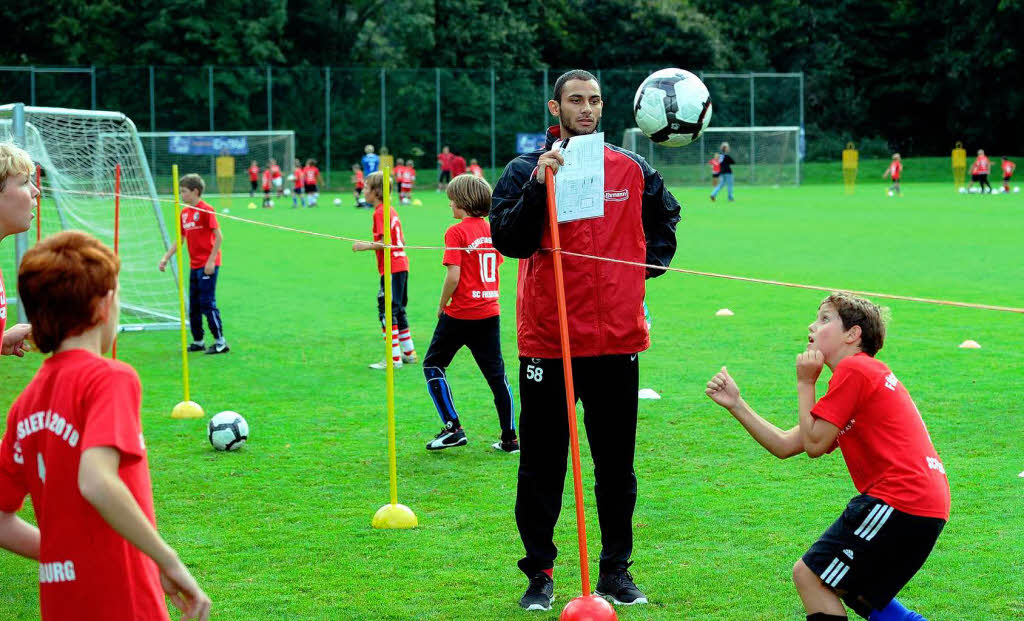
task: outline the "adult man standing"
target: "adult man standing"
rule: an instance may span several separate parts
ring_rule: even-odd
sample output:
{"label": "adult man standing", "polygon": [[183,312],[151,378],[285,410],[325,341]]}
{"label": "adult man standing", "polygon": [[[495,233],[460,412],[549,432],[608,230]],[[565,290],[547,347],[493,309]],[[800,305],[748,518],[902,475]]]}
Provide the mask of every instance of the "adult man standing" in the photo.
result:
{"label": "adult man standing", "polygon": [[[522,155],[509,163],[494,189],[490,219],[493,244],[503,255],[519,259],[517,310],[521,402],[520,429],[521,450],[515,518],[527,555],[517,563],[531,582],[519,605],[530,610],[549,610],[553,599],[553,567],[557,552],[552,536],[561,508],[569,438],[553,269],[546,203],[545,174],[554,174],[564,162],[554,142],[596,132],[604,108],[599,84],[591,73],[577,69],[559,76],[547,108],[560,122],[547,130],[546,148]],[[638,492],[633,467],[637,422],[638,352],[648,349],[649,339],[642,309],[646,278],[661,275],[663,271],[573,256],[563,256],[575,395],[583,402],[585,425],[595,467],[595,492],[602,535],[602,548],[597,593],[619,604],[647,603],[646,596],[636,587],[628,570],[632,548],[632,516]],[[637,154],[606,143],[604,150],[604,213],[601,217],[564,223],[559,226],[562,250],[667,267],[676,249],[675,228],[681,208],[664,186],[662,176]]]}

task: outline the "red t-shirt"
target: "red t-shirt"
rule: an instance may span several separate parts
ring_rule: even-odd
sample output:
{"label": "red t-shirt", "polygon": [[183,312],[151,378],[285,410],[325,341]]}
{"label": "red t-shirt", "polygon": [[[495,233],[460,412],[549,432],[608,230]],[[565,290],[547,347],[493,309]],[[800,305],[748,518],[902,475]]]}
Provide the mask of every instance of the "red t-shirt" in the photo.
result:
{"label": "red t-shirt", "polygon": [[250,181],[257,181],[259,177],[259,166],[253,165],[248,168],[248,172]]}
{"label": "red t-shirt", "polygon": [[478,217],[467,217],[457,224],[450,227],[445,234],[445,248],[473,248],[485,251],[445,250],[442,264],[461,266],[460,279],[450,302],[444,311],[449,316],[458,319],[485,319],[499,314],[499,280],[498,267],[504,260],[492,244],[490,227],[487,221]]}
{"label": "red t-shirt", "polygon": [[282,177],[280,166],[275,164],[270,167],[272,179],[276,179]]}
{"label": "red t-shirt", "polygon": [[933,445],[921,415],[906,389],[884,363],[863,352],[843,359],[835,368],[826,393],[812,408],[812,414],[837,426],[840,430],[836,444],[841,450],[856,488],[862,493],[877,497],[899,510],[917,516],[949,519],[950,495],[947,477],[942,463]]}
{"label": "red t-shirt", "polygon": [[354,172],[355,185],[356,189],[362,189],[364,186],[364,174],[361,169]]}
{"label": "red t-shirt", "polygon": [[415,182],[416,176],[416,172],[414,168],[407,166],[405,167],[406,175],[406,182],[402,185],[405,185],[411,188]]}
{"label": "red t-shirt", "polygon": [[2,272],[0,272],[0,335],[1,337],[5,329],[7,314],[5,291],[2,276]]}
{"label": "red t-shirt", "polygon": [[39,575],[41,620],[58,621],[73,619],[101,619],[105,621],[169,621],[156,563],[117,533],[79,492],[78,473],[82,452],[93,447],[112,447],[120,451],[121,459],[118,473],[151,525],[156,525],[146,449],[140,421],[141,385],[135,370],[122,362],[103,358],[84,350],[69,350],[49,357],[11,408],[0,450],[0,511],[19,511],[26,495],[30,495],[41,536]]}
{"label": "red t-shirt", "polygon": [[891,162],[888,170],[889,174],[893,180],[897,180],[900,178],[902,169],[902,163],[898,161]]}
{"label": "red t-shirt", "polygon": [[315,185],[317,182],[317,177],[320,171],[316,166],[311,165],[305,167],[304,171],[305,175],[305,185]]}
{"label": "red t-shirt", "polygon": [[451,161],[451,166],[450,171],[453,178],[457,176],[466,172],[466,161],[464,157],[460,156],[455,156]]}
{"label": "red t-shirt", "polygon": [[294,188],[299,189],[303,188],[304,184],[304,168],[299,167],[295,169],[293,173],[294,181],[293,179]]}
{"label": "red t-shirt", "polygon": [[[404,249],[404,239],[399,216],[396,209],[391,206],[391,244],[398,247],[391,249],[391,273],[409,272],[409,261]],[[375,208],[373,216],[373,225],[372,232],[374,241],[384,243],[383,204],[378,204]],[[384,250],[376,250],[376,254],[378,270],[380,275],[384,275]]]}
{"label": "red t-shirt", "polygon": [[989,174],[990,168],[990,162],[988,156],[980,156],[976,158],[975,165],[977,172],[976,174]]}
{"label": "red t-shirt", "polygon": [[271,171],[268,169],[263,172],[262,179],[262,189],[265,191],[269,191],[271,188],[271,183],[272,175]]}
{"label": "red t-shirt", "polygon": [[473,164],[469,166],[469,170],[472,174],[474,176],[479,178],[483,178],[484,176],[482,168],[477,164]]}
{"label": "red t-shirt", "polygon": [[720,173],[720,168],[721,164],[717,157],[717,156],[710,159],[708,163],[710,166],[713,174],[717,174]]}
{"label": "red t-shirt", "polygon": [[1015,169],[1015,163],[1009,160],[1004,160],[1001,165],[1004,177],[1011,177]]}
{"label": "red t-shirt", "polygon": [[452,171],[452,162],[455,154],[450,153],[442,153],[438,154],[437,159],[440,163],[442,171]]}
{"label": "red t-shirt", "polygon": [[[181,216],[181,231],[187,242],[190,258],[190,268],[195,269],[204,267],[211,253],[214,243],[214,229],[220,228],[212,207],[204,201],[200,200],[195,207],[187,206],[183,209]],[[221,252],[218,251],[214,265],[221,266]]]}
{"label": "red t-shirt", "polygon": [[404,165],[396,165],[393,169],[393,174],[396,182],[400,184],[405,182],[406,169]]}

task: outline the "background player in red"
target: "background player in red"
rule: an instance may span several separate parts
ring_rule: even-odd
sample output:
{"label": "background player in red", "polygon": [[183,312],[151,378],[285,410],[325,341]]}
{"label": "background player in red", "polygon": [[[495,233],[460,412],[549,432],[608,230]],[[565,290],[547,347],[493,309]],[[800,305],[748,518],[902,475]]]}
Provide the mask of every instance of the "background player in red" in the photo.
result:
{"label": "background player in red", "polygon": [[271,179],[273,187],[279,197],[283,195],[283,178],[280,166],[278,164],[275,158],[269,158],[269,168],[271,172]]}
{"label": "background player in red", "polygon": [[708,162],[711,169],[712,187],[717,186],[720,173],[720,168],[721,164],[719,159],[717,155],[714,155]]}
{"label": "background player in red", "polygon": [[247,170],[250,183],[250,197],[253,197],[258,187],[260,170],[259,167],[258,162],[254,160],[251,162],[250,166]]}
{"label": "background player in red", "polygon": [[364,201],[362,196],[364,188],[364,175],[360,165],[354,164],[352,167],[352,181],[354,185],[354,195],[356,207],[369,207],[369,204]]}
{"label": "background player in red", "polygon": [[292,195],[293,201],[293,209],[298,208],[300,204],[304,208],[306,205],[306,200],[304,192],[304,169],[299,159],[295,158],[293,164],[293,171],[291,176],[293,181]]}
{"label": "background player in red", "polygon": [[[211,333],[216,341],[205,350],[205,354],[222,354],[230,351],[223,332],[223,327],[215,295],[217,280],[221,263],[221,249],[223,235],[212,207],[201,198],[206,185],[198,173],[184,175],[180,180],[180,191],[182,200],[186,205],[181,214],[181,233],[187,244],[190,257],[190,278],[189,295],[190,327],[194,341],[188,346],[188,351],[202,351],[205,345],[202,321],[204,315]],[[159,271],[164,271],[167,263],[177,250],[177,244],[173,244],[158,264]]]}
{"label": "background player in red", "polygon": [[890,196],[894,194],[901,195],[900,182],[902,170],[903,166],[901,162],[901,157],[899,153],[895,153],[892,157],[892,161],[886,171],[883,173],[882,178],[891,178],[893,183],[888,190]]}
{"label": "background player in red", "polygon": [[473,176],[480,178],[484,178],[484,174],[482,169],[474,157],[470,162],[468,170]]}
{"label": "background player in red", "polygon": [[1003,179],[1004,183],[1003,188],[1004,192],[1010,193],[1010,181],[1017,165],[1005,156],[1001,157],[1001,167],[1003,174]]}
{"label": "background player in red", "polygon": [[33,324],[36,344],[43,353],[53,352],[11,407],[0,449],[0,523],[11,523],[12,514],[21,508],[25,495],[31,495],[39,530],[21,523],[19,538],[4,541],[4,547],[39,561],[39,591],[41,620],[169,621],[164,592],[183,613],[182,619],[209,619],[210,601],[174,551],[157,533],[147,453],[140,420],[142,388],[137,373],[125,363],[101,357],[111,348],[118,324],[118,258],[94,237],[79,231],[65,231],[41,241],[24,255],[19,271],[19,298]]}
{"label": "background player in red", "polygon": [[[8,236],[24,232],[30,228],[33,218],[39,191],[32,180],[35,167],[28,153],[11,143],[0,143],[0,241]],[[22,356],[31,348],[27,340],[31,333],[31,324],[17,324],[4,331],[7,319],[6,298],[2,274],[0,274],[0,332],[2,339],[0,354]]]}
{"label": "background player in red", "polygon": [[430,345],[422,363],[428,390],[443,424],[441,431],[425,446],[429,451],[467,445],[467,438],[454,404],[445,371],[463,345],[468,347],[492,391],[501,431],[500,439],[491,447],[509,453],[518,453],[519,447],[516,431],[513,396],[505,371],[500,345],[499,266],[503,259],[491,243],[490,226],[485,219],[491,207],[491,188],[485,180],[471,175],[459,175],[452,180],[446,191],[454,218],[461,221],[446,231],[444,240],[445,250],[443,262],[447,269],[437,314],[438,320]]}
{"label": "background player in red", "polygon": [[273,204],[271,199],[272,181],[272,172],[269,166],[262,172],[262,190],[264,195],[263,204],[263,208],[272,208]]}
{"label": "background player in red", "polygon": [[402,202],[409,205],[412,201],[411,195],[415,185],[416,177],[415,164],[413,160],[410,159],[405,161],[405,176],[404,180],[400,186],[400,193],[403,198]]}
{"label": "background player in red", "polygon": [[454,157],[450,150],[450,146],[446,145],[442,147],[442,151],[437,157],[440,167],[440,171],[437,191],[440,192],[446,189],[448,183],[452,178],[452,161]]}
{"label": "background player in red", "polygon": [[[793,568],[793,579],[810,621],[839,621],[847,618],[844,602],[859,615],[872,621],[921,621],[925,618],[904,608],[894,597],[923,565],[949,517],[950,495],[946,473],[921,416],[907,390],[888,367],[874,357],[884,344],[885,328],[879,308],[867,300],[849,294],[834,293],[821,302],[815,321],[810,325],[807,350],[797,356],[796,366],[799,424],[785,432],[758,415],[741,397],[739,388],[725,367],[708,382],[705,392],[711,399],[729,411],[764,448],[781,459],[804,453],[813,458],[840,448],[854,484],[860,493]],[[826,394],[816,401],[815,385],[824,364],[833,370]]]}
{"label": "background player in red", "polygon": [[[400,368],[407,363],[418,362],[407,318],[409,261],[404,249],[404,239],[398,212],[392,206],[391,213],[390,232],[392,248],[391,253],[392,316],[391,321],[392,357],[395,368]],[[366,200],[374,206],[372,231],[374,242],[357,241],[352,245],[353,252],[375,250],[378,270],[380,276],[380,286],[377,297],[379,319],[386,338],[388,324],[385,321],[384,296],[384,254],[383,171],[376,171],[367,177],[365,181]],[[387,364],[386,360],[369,365],[373,369],[383,370]]]}
{"label": "background player in red", "polygon": [[458,176],[465,173],[467,169],[466,159],[456,151],[451,161],[451,175],[453,179]]}
{"label": "background player in red", "polygon": [[307,203],[309,207],[315,207],[318,203],[319,194],[318,189],[322,182],[322,178],[315,159],[309,158],[306,162],[304,170],[304,190],[307,197]]}
{"label": "background player in red", "polygon": [[983,193],[985,192],[985,187],[988,186],[988,193],[992,193],[992,187],[989,182],[988,177],[990,170],[990,160],[985,154],[984,150],[980,149],[977,152],[977,156],[972,169],[972,181],[977,180],[980,188]]}

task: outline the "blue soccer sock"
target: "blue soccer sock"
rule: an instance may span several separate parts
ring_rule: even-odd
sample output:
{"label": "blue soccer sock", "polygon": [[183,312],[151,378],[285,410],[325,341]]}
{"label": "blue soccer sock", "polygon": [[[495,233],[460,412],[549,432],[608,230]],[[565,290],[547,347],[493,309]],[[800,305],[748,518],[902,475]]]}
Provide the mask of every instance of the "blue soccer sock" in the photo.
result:
{"label": "blue soccer sock", "polygon": [[441,420],[445,427],[449,429],[457,429],[461,426],[452,398],[450,388],[447,382],[444,368],[429,366],[424,366],[423,370],[427,383],[427,387]]}
{"label": "blue soccer sock", "polygon": [[927,621],[925,617],[916,612],[910,610],[903,606],[895,597],[884,609],[872,611],[868,621]]}

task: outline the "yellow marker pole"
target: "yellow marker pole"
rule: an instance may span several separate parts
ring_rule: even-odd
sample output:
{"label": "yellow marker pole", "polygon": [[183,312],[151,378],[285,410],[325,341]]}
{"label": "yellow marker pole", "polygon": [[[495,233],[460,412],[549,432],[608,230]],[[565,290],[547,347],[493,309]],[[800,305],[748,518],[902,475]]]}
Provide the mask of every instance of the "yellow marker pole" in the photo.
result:
{"label": "yellow marker pole", "polygon": [[184,277],[182,256],[184,252],[182,245],[181,224],[182,212],[180,202],[178,165],[174,164],[172,168],[172,179],[175,213],[175,226],[177,250],[178,282],[178,287],[181,323],[181,341],[184,399],[174,407],[171,414],[172,418],[200,418],[204,416],[202,408],[190,399],[188,359],[187,354],[186,319],[183,289],[183,281]]}
{"label": "yellow marker pole", "polygon": [[966,175],[966,152],[961,141],[956,141],[955,146],[951,153],[952,165],[955,189],[964,187]]}
{"label": "yellow marker pole", "polygon": [[394,370],[392,354],[392,332],[391,323],[393,302],[391,284],[392,278],[391,267],[391,195],[390,180],[391,168],[387,166],[383,168],[383,242],[385,247],[383,251],[384,277],[384,327],[386,352],[385,356],[386,400],[388,435],[390,490],[390,503],[383,506],[376,512],[372,520],[372,527],[382,529],[403,529],[417,527],[417,518],[410,508],[397,502],[397,467],[394,401]]}

